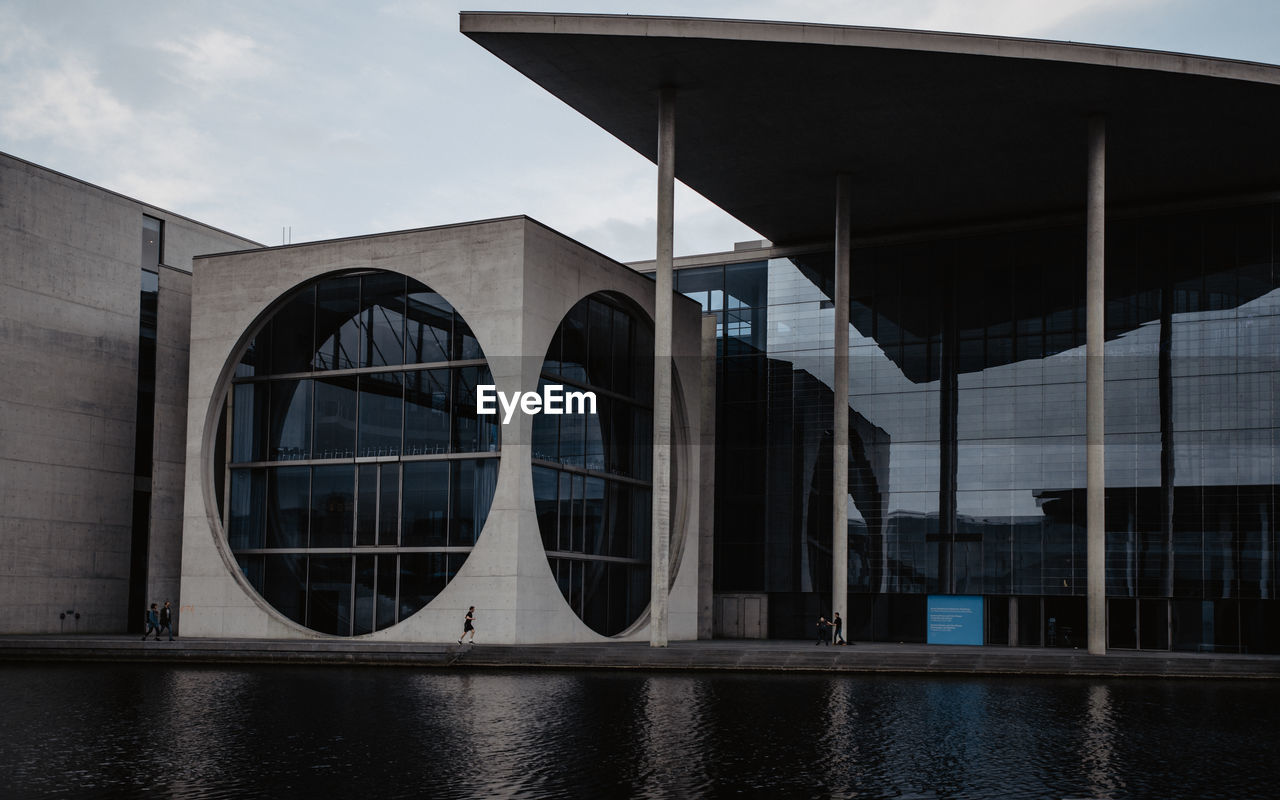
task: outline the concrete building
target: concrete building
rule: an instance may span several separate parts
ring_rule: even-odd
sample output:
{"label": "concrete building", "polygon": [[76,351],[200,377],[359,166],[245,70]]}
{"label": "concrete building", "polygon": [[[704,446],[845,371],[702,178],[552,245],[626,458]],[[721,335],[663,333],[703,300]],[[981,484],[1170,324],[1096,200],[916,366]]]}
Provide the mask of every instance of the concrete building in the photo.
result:
{"label": "concrete building", "polygon": [[0,392],[0,630],[7,632],[107,632],[131,629],[141,620],[144,601],[180,598],[179,581],[192,257],[198,253],[255,246],[254,242],[0,153],[0,349],[7,378]]}
{"label": "concrete building", "polygon": [[[138,379],[129,370],[125,265],[138,245],[78,245],[90,232],[28,213],[5,219],[5,284],[62,301],[59,286],[86,284],[73,303],[90,304],[108,262],[115,310],[75,328],[85,338],[109,322],[117,370],[85,364],[115,381],[104,400],[22,385],[4,438],[6,547],[31,577],[2,600],[12,629],[49,630],[60,606],[23,605],[56,584],[42,571],[63,570],[69,592],[97,581],[94,563],[166,552],[154,575],[174,575],[180,539],[183,628],[188,635],[453,640],[468,606],[477,606],[483,637],[509,642],[809,635],[816,617],[840,611],[850,638],[1079,648],[1280,652],[1277,503],[1280,480],[1280,170],[1271,133],[1280,121],[1280,67],[1177,54],[1020,39],[818,25],[647,17],[464,12],[461,31],[658,165],[657,259],[628,269],[523,217],[263,250],[181,220],[191,238],[169,262],[192,263],[188,391],[159,390],[187,430],[181,443],[164,424],[150,449],[177,469],[185,452],[183,522],[121,546],[135,487],[149,487],[152,520],[174,520],[174,506],[129,470]],[[671,192],[677,178],[769,239],[725,253],[673,258]],[[509,395],[555,384],[601,396],[598,414],[516,417],[504,425],[476,412],[484,380]],[[177,227],[173,217],[14,161],[24,208],[118,206]],[[5,332],[24,369],[86,342],[43,331],[62,311],[6,297]],[[49,548],[67,494],[81,538]],[[105,472],[77,446],[88,441],[120,462]],[[84,518],[112,507],[113,530]],[[124,214],[96,236],[123,236]],[[161,268],[160,342],[168,338]]]}
{"label": "concrete building", "polygon": [[[187,486],[182,571],[185,634],[207,636],[298,638],[324,633],[406,641],[456,640],[469,607],[475,606],[480,641],[512,643],[648,638],[650,462],[653,282],[525,217],[197,258],[192,304]],[[694,301],[676,299],[675,474],[669,628],[672,639],[697,638],[697,593],[701,313]],[[551,385],[597,394],[593,412],[485,414],[477,394],[486,384],[509,396]]]}

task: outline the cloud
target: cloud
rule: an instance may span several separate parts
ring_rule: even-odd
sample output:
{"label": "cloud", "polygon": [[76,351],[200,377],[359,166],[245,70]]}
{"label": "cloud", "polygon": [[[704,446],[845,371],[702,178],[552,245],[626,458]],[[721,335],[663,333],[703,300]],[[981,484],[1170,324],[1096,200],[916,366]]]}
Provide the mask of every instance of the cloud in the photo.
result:
{"label": "cloud", "polygon": [[43,140],[70,147],[94,150],[103,137],[118,135],[128,129],[136,117],[132,110],[120,102],[99,82],[97,73],[83,64],[67,61],[52,69],[39,69],[23,73],[13,84],[12,90],[3,94],[0,107],[0,131],[5,137],[20,141]]}
{"label": "cloud", "polygon": [[179,68],[189,76],[205,83],[214,84],[230,81],[245,81],[265,78],[272,70],[272,64],[261,46],[252,38],[218,29],[213,29],[192,37],[185,37],[175,42],[165,42],[157,45],[158,49],[177,57]]}

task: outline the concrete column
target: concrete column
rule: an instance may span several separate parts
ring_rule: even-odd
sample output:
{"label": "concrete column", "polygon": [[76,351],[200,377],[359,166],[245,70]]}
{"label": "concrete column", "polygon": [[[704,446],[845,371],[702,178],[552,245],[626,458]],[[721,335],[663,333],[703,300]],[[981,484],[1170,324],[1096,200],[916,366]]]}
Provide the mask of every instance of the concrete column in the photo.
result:
{"label": "concrete column", "polygon": [[698,573],[698,639],[712,639],[714,634],[714,507],[715,485],[715,424],[716,420],[717,320],[713,313],[702,317],[701,368],[702,387],[701,398],[699,518],[698,535],[699,546]]}
{"label": "concrete column", "polygon": [[650,637],[651,647],[666,647],[668,642],[668,607],[670,532],[671,418],[672,384],[671,364],[672,356],[674,181],[674,157],[675,95],[673,89],[665,88],[660,91],[659,107],[657,159],[658,163],[654,365],[652,527]]}
{"label": "concrete column", "polygon": [[1105,212],[1105,119],[1093,116],[1088,124],[1088,167],[1086,223],[1087,253],[1086,320],[1086,401],[1087,489],[1087,584],[1088,650],[1090,654],[1106,654],[1105,541],[1105,483],[1104,346],[1105,285],[1104,280]]}
{"label": "concrete column", "polygon": [[849,362],[849,292],[851,253],[851,176],[841,173],[836,179],[835,228],[834,332],[833,425],[833,518],[832,575],[833,613],[838,612],[844,622],[847,637],[849,623],[847,606],[848,520]]}

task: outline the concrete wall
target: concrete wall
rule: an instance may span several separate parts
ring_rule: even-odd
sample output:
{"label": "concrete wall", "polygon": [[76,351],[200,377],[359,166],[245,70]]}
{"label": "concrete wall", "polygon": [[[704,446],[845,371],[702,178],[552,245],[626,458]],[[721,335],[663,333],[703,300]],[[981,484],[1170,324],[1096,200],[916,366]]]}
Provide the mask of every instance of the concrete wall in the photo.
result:
{"label": "concrete wall", "polygon": [[[249,246],[249,242],[0,153],[0,362],[6,378],[0,385],[0,632],[122,632],[126,625],[131,540],[142,220],[144,212],[166,221],[167,262],[187,271],[195,252]],[[180,316],[184,300],[170,314],[162,286],[161,317]],[[171,319],[160,335],[183,336]],[[59,620],[60,612],[77,611],[81,619]]]}
{"label": "concrete wall", "polygon": [[[322,637],[275,612],[245,583],[228,549],[212,491],[212,440],[233,365],[269,305],[300,283],[335,271],[374,268],[404,273],[441,293],[469,323],[487,357],[500,392],[536,390],[538,372],[556,326],[575,302],[597,290],[619,291],[652,316],[654,286],[650,280],[523,217],[276,249],[197,260],[194,277],[182,577],[184,635],[286,638]],[[476,605],[481,641],[518,643],[602,640],[572,613],[555,585],[542,544],[534,509],[530,457],[531,418],[519,414],[502,431],[501,459],[495,494],[486,524],[459,574],[430,605],[400,624],[364,637],[383,640],[448,642],[457,638],[467,606]],[[675,560],[670,630],[672,639],[696,638],[697,524],[697,460],[683,454],[677,528],[694,546],[672,548]],[[696,446],[699,379],[697,368],[701,324],[697,304],[677,298],[677,340],[689,364],[678,365],[685,409],[679,435]],[[619,638],[648,639],[643,620]]]}

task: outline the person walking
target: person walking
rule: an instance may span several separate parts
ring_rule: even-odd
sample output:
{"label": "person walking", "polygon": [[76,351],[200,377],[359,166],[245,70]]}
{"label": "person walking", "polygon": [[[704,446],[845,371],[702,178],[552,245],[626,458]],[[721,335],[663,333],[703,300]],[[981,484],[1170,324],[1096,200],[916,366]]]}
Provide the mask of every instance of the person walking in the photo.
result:
{"label": "person walking", "polygon": [[152,603],[144,618],[146,626],[142,640],[146,641],[149,635],[154,631],[155,633],[155,640],[159,642],[159,616],[156,603]]}
{"label": "person walking", "polygon": [[843,621],[838,610],[834,615],[832,623],[833,627],[833,645],[846,645],[847,643],[842,634]]}
{"label": "person walking", "polygon": [[470,606],[467,612],[464,621],[463,635],[458,641],[459,644],[463,644],[464,640],[469,638],[469,643],[474,644],[474,634],[475,606]]}
{"label": "person walking", "polygon": [[816,624],[817,638],[815,645],[829,645],[828,634],[831,623],[828,622],[824,616],[820,616]]}
{"label": "person walking", "polygon": [[171,604],[169,600],[166,600],[159,613],[159,628],[157,631],[157,638],[158,640],[160,631],[167,631],[168,635],[168,641],[173,641],[174,637],[173,632],[173,620]]}

